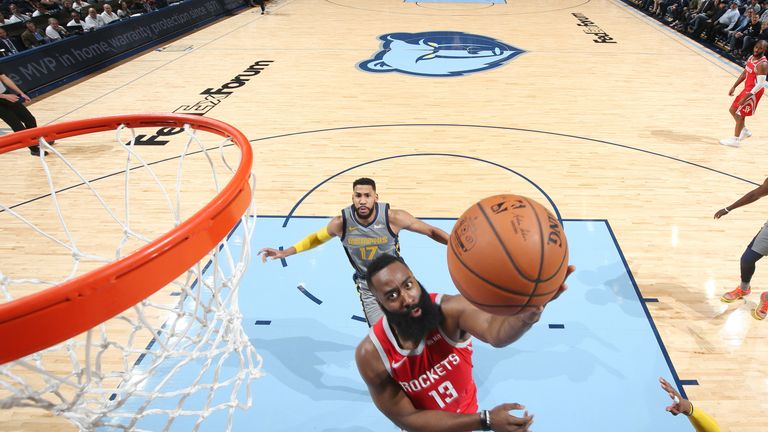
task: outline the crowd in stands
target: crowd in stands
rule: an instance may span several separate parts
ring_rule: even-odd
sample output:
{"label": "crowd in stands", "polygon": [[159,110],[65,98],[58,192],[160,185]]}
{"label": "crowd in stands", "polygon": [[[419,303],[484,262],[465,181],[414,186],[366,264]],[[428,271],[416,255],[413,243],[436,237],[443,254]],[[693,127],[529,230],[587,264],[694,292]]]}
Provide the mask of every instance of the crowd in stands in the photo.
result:
{"label": "crowd in stands", "polygon": [[768,40],[768,0],[624,0],[660,21],[691,38],[696,40],[738,63],[743,65],[751,54],[754,46],[758,40]]}
{"label": "crowd in stands", "polygon": [[28,49],[94,30],[131,17],[155,10],[168,4],[166,0],[22,0],[0,0],[0,57],[9,56]]}

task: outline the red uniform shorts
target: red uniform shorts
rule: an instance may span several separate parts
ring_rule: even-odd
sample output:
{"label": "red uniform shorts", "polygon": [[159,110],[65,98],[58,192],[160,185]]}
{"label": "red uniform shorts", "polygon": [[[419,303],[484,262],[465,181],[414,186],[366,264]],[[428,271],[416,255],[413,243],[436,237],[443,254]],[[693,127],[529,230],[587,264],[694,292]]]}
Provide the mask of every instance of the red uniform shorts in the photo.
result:
{"label": "red uniform shorts", "polygon": [[[744,117],[753,115],[757,107],[758,103],[762,96],[765,90],[760,90],[756,95],[750,96],[744,104],[740,109],[736,111],[737,114]],[[744,96],[751,93],[745,89],[736,97],[732,104],[732,108],[736,108],[741,100]]]}

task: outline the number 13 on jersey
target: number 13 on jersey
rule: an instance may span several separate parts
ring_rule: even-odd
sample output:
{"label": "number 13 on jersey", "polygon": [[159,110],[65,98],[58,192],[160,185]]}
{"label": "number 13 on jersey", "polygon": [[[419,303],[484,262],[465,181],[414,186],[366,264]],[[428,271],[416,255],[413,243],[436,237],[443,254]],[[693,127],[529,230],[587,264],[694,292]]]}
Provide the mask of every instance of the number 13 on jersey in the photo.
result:
{"label": "number 13 on jersey", "polygon": [[455,389],[450,381],[447,381],[438,386],[437,390],[431,390],[428,394],[432,396],[438,404],[440,408],[444,408],[447,403],[449,403],[458,397],[458,395]]}

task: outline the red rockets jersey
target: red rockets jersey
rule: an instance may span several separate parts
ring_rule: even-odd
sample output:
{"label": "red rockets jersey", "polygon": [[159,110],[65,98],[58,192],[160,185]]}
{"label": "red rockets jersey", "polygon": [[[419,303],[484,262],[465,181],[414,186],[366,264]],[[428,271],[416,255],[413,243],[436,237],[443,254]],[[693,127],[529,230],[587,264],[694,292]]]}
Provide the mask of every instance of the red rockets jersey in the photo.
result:
{"label": "red rockets jersey", "polygon": [[745,81],[745,90],[749,92],[753,89],[756,83],[757,74],[756,73],[757,65],[762,62],[768,61],[764,55],[760,58],[756,60],[754,56],[750,56],[748,60],[745,65],[746,76]]}
{"label": "red rockets jersey", "polygon": [[[406,351],[399,347],[385,316],[374,324],[370,331],[369,335],[381,358],[389,374],[402,387],[416,409],[439,410],[460,413],[477,413],[476,387],[472,373],[472,346],[471,339],[464,342],[456,342],[447,337],[440,327],[430,332],[413,351]],[[430,294],[432,301],[438,304],[442,300],[442,295]]]}

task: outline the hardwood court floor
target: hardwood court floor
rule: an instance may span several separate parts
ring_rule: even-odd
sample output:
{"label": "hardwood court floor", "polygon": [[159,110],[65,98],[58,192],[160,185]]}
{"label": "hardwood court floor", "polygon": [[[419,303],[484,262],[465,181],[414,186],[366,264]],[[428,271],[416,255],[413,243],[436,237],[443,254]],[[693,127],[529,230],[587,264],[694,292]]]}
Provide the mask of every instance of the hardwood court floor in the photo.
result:
{"label": "hardwood court floor", "polygon": [[[718,146],[717,140],[733,133],[727,92],[741,70],[618,2],[606,0],[510,1],[505,5],[403,3],[399,0],[285,0],[263,16],[248,10],[172,43],[194,47],[188,51],[152,51],[32,104],[40,123],[118,113],[169,111],[200,101],[204,90],[218,88],[259,60],[272,62],[206,114],[236,125],[253,141],[258,176],[256,197],[260,214],[285,215],[309,189],[338,173],[376,159],[406,154],[447,153],[486,160],[514,170],[519,175],[476,160],[435,155],[387,160],[358,167],[325,183],[296,209],[299,215],[332,215],[348,202],[350,182],[359,175],[377,179],[382,199],[422,217],[455,217],[478,198],[501,192],[516,192],[545,202],[545,196],[521,176],[541,187],[567,219],[608,219],[644,297],[660,299],[648,306],[680,378],[699,382],[685,388],[691,399],[718,419],[724,431],[763,431],[758,419],[768,407],[768,380],[764,365],[768,323],[755,321],[748,315],[757,298],[727,306],[718,297],[738,282],[740,254],[765,220],[767,201],[754,203],[715,222],[711,215],[763,181],[767,172],[757,163],[768,155],[768,129],[762,126],[768,108],[762,107],[747,122],[755,135],[739,149]],[[355,67],[379,51],[383,33],[458,31],[491,37],[527,51],[502,67],[458,77],[430,78],[394,72],[369,74]],[[39,183],[27,181],[40,171],[35,160],[22,151],[3,156],[4,186],[3,199],[40,194]],[[62,422],[45,414],[14,410],[0,412],[0,430],[41,430]],[[66,150],[96,170],[110,154],[80,146]],[[573,14],[582,14],[618,43],[594,43]],[[1,265],[36,272],[28,263],[36,252],[27,249],[25,258],[4,254]],[[753,282],[756,293],[768,288],[768,277],[761,261]],[[157,161],[173,154],[171,147],[149,147],[146,153]]]}

